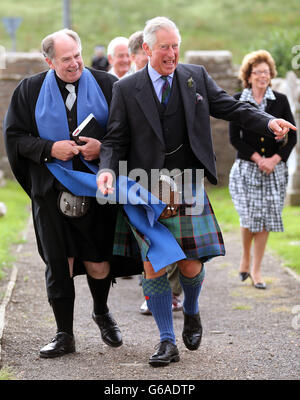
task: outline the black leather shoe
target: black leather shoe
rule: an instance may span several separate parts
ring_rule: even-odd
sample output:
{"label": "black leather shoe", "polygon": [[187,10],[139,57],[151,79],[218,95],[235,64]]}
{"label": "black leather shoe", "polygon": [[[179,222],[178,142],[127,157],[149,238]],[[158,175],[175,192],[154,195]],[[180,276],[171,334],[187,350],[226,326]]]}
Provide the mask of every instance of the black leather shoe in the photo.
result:
{"label": "black leather shoe", "polygon": [[239,272],[239,276],[241,281],[245,281],[248,277],[252,277],[250,275],[250,273],[246,272]]}
{"label": "black leather shoe", "polygon": [[170,364],[170,362],[178,362],[180,359],[178,349],[176,345],[169,341],[164,341],[159,344],[159,347],[157,351],[157,352],[152,355],[149,360],[149,364],[154,367],[161,367],[166,366]]}
{"label": "black leather shoe", "polygon": [[184,316],[184,325],[182,335],[183,340],[186,347],[190,350],[197,350],[199,347],[201,342],[202,334],[202,327],[201,323],[200,314],[199,313],[194,315],[188,315],[183,312]]}
{"label": "black leather shoe", "polygon": [[106,314],[99,315],[95,315],[95,313],[92,314],[92,317],[100,329],[102,340],[108,345],[114,347],[118,347],[122,345],[122,338],[120,330],[116,322],[112,316],[108,311]]}
{"label": "black leather shoe", "polygon": [[74,336],[64,332],[58,332],[54,338],[52,339],[50,343],[43,347],[40,351],[40,357],[43,358],[53,358],[62,356],[66,354],[75,352],[75,343]]}
{"label": "black leather shoe", "polygon": [[257,282],[259,283],[254,284],[254,287],[258,289],[266,289],[266,283],[262,282]]}

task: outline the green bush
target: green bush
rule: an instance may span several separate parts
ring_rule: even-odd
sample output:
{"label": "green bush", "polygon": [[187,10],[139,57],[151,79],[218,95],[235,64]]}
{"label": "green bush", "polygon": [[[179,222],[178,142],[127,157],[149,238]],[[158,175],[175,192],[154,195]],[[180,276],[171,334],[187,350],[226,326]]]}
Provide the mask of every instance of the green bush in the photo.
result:
{"label": "green bush", "polygon": [[295,69],[293,66],[292,61],[296,54],[292,50],[294,46],[298,45],[299,47],[298,54],[300,51],[300,31],[281,30],[272,30],[269,35],[263,38],[257,39],[251,46],[250,51],[252,51],[260,49],[264,49],[270,52],[275,61],[278,74],[278,77],[285,77],[287,72],[293,70],[300,78],[300,63],[293,63],[299,66]]}

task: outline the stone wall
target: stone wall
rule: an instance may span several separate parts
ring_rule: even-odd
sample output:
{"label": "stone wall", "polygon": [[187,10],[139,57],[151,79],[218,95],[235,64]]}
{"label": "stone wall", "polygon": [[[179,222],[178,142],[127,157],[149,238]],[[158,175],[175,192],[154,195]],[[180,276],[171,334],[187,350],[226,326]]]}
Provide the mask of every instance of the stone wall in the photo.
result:
{"label": "stone wall", "polygon": [[23,78],[48,69],[47,65],[41,53],[19,53],[6,53],[5,56],[4,68],[0,69],[0,170],[4,170],[6,176],[12,177],[10,168],[8,164],[3,139],[3,120],[9,104],[12,95],[14,90]]}
{"label": "stone wall", "polygon": [[[47,69],[47,65],[44,60],[43,56],[39,53],[6,53],[5,69],[0,69],[0,168],[5,171],[6,176],[11,176],[11,172],[7,162],[3,141],[2,128],[3,119],[10,101],[13,92],[16,87],[23,78]],[[204,65],[210,74],[223,89],[232,94],[237,91],[239,83],[236,77],[236,72],[233,67],[231,53],[227,51],[190,51],[185,54],[185,62]],[[217,158],[217,163],[219,182],[220,186],[228,184],[228,176],[230,169],[235,157],[235,152],[228,140],[228,123],[223,121],[212,118],[212,127],[215,150]]]}
{"label": "stone wall", "polygon": [[[289,71],[287,74],[285,79],[279,78],[273,80],[272,85],[273,89],[285,94],[287,96],[294,116],[297,129],[297,143],[290,156],[288,161],[289,173],[289,183],[287,189],[286,204],[293,206],[300,206],[300,133],[299,135],[300,127],[300,80],[293,71]],[[293,131],[288,134],[295,134]]]}
{"label": "stone wall", "polygon": [[[190,64],[203,65],[216,83],[228,93],[232,95],[240,89],[240,84],[237,78],[237,70],[232,63],[232,54],[228,51],[188,51],[185,55],[185,62]],[[229,172],[234,161],[236,152],[229,141],[228,122],[211,117],[211,125],[213,138],[214,148],[217,160],[218,185],[224,186],[228,184]]]}

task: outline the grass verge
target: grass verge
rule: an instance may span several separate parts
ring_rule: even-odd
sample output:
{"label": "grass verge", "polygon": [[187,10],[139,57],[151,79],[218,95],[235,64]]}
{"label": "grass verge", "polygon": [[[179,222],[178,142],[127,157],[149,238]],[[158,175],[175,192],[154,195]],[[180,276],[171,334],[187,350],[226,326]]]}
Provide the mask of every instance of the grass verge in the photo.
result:
{"label": "grass verge", "polygon": [[3,380],[16,380],[15,373],[11,367],[10,367],[5,366],[0,369],[0,381]]}
{"label": "grass verge", "polygon": [[18,184],[17,182],[11,180],[7,180],[6,185],[0,188],[0,202],[2,202],[6,205],[7,211],[5,215],[0,218],[0,279],[3,278],[6,269],[11,267],[15,258],[11,251],[11,246],[22,242],[21,232],[24,230],[29,217],[29,208],[30,200],[23,190]]}

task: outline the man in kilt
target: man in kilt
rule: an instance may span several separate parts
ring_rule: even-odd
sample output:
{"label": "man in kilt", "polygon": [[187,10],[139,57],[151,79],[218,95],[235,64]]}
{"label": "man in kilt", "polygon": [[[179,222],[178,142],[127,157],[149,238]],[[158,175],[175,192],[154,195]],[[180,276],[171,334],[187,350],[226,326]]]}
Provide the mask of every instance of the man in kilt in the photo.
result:
{"label": "man in kilt", "polygon": [[[143,47],[148,56],[149,62],[142,70],[115,83],[108,125],[108,132],[102,143],[100,155],[100,170],[97,181],[99,188],[104,195],[113,193],[113,176],[118,173],[119,160],[126,160],[129,172],[138,169],[144,170],[150,177],[151,171],[164,168],[170,171],[175,169],[182,171],[189,169],[193,171],[203,170],[206,177],[213,184],[217,184],[215,161],[210,126],[210,116],[227,120],[233,120],[250,130],[263,132],[267,135],[282,137],[293,125],[283,120],[279,120],[246,104],[237,101],[216,85],[203,67],[178,63],[179,59],[180,34],[175,24],[167,18],[157,17],[145,23]],[[159,221],[175,239],[183,252],[181,259],[177,261],[180,271],[180,281],[184,295],[183,311],[184,323],[182,335],[185,346],[190,350],[197,350],[201,342],[202,328],[198,306],[198,301],[205,272],[203,264],[213,257],[225,254],[221,232],[206,194],[204,192],[203,211],[197,215],[187,215],[185,204],[181,204],[176,215]],[[160,333],[160,344],[158,350],[149,358],[149,364],[156,368],[179,360],[172,320],[172,295],[165,268],[152,264],[147,256],[150,242],[147,233],[141,233],[138,226],[132,226],[126,216],[119,215],[115,239],[115,248],[121,254],[126,255],[130,244],[128,234],[131,229],[137,239],[144,262],[143,291]],[[158,250],[164,256],[165,244],[162,240]],[[194,191],[199,183],[191,181]]]}

